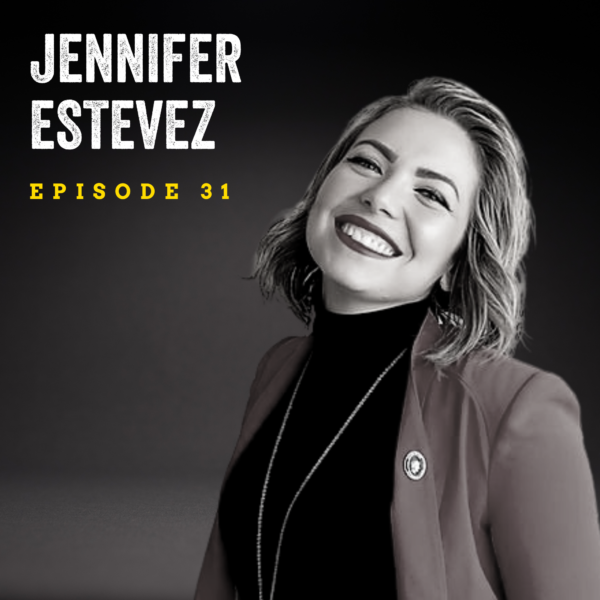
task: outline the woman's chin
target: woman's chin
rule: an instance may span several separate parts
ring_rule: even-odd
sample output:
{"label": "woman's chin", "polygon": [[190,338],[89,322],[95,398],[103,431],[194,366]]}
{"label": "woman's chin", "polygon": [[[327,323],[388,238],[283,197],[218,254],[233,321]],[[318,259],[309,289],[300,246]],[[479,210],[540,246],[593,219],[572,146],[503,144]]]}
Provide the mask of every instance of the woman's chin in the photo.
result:
{"label": "woman's chin", "polygon": [[327,309],[336,312],[354,313],[359,312],[369,312],[420,301],[429,295],[431,287],[415,290],[409,285],[398,282],[397,289],[387,290],[372,278],[358,277],[356,271],[351,278],[346,271],[338,277],[323,276],[323,300]]}

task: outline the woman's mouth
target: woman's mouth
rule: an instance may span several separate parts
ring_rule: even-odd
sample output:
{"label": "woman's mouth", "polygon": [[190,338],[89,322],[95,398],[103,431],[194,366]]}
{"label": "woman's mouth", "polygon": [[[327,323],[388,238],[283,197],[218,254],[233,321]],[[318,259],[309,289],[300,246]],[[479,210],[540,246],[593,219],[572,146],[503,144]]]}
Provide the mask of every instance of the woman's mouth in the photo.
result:
{"label": "woman's mouth", "polygon": [[335,219],[335,227],[337,235],[343,243],[352,249],[368,256],[374,256],[382,258],[392,258],[401,255],[402,253],[395,243],[391,240],[387,234],[376,226],[362,218],[355,215],[344,215]]}

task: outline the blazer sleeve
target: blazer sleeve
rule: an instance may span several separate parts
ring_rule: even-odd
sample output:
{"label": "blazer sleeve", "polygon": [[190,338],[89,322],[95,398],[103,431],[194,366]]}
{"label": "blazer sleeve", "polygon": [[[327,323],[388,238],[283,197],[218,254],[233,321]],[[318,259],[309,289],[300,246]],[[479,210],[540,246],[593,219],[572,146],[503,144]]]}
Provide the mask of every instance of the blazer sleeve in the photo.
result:
{"label": "blazer sleeve", "polygon": [[[194,600],[234,600],[236,596],[235,588],[229,574],[224,547],[220,532],[218,511],[217,512],[206,549],[195,593]],[[247,404],[242,422],[241,430],[243,430],[248,414],[250,410],[264,386],[265,373],[269,370],[268,366],[273,356],[281,346],[292,338],[285,338],[269,349],[260,362],[250,389],[249,400]],[[232,467],[229,465],[227,472]]]}
{"label": "blazer sleeve", "polygon": [[508,407],[499,426],[491,454],[489,477],[489,502],[491,534],[505,590],[507,600],[592,600],[600,597],[600,534],[593,480],[583,441],[577,399],[561,379],[548,373],[538,372],[527,381]]}

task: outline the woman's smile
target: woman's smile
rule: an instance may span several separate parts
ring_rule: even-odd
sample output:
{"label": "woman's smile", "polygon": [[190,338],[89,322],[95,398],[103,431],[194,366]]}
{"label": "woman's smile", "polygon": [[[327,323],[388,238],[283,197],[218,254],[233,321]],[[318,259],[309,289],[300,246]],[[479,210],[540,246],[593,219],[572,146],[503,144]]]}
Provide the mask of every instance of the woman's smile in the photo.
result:
{"label": "woman's smile", "polygon": [[357,312],[370,311],[416,301],[428,295],[434,285],[450,268],[466,232],[479,179],[479,167],[475,148],[467,133],[453,121],[427,111],[406,108],[391,111],[365,129],[343,158],[332,170],[322,184],[308,218],[306,237],[311,255],[323,273],[323,291],[326,307],[337,312]]}
{"label": "woman's smile", "polygon": [[380,258],[393,258],[403,254],[395,242],[381,229],[367,220],[357,215],[343,215],[335,219],[335,228],[340,240],[350,248],[365,255]]}

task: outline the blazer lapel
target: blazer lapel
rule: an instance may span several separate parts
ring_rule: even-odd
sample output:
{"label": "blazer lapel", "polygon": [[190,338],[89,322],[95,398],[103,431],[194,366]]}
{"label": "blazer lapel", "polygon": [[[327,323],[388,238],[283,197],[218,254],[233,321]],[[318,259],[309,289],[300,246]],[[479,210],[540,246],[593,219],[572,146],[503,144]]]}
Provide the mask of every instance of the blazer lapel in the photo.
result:
{"label": "blazer lapel", "polygon": [[429,312],[413,347],[411,367],[402,416],[395,462],[394,497],[391,509],[392,532],[394,543],[398,598],[402,600],[447,600],[448,595],[446,581],[445,565],[439,518],[439,504],[435,486],[433,457],[423,419],[423,406],[431,383],[436,375],[434,365],[420,356],[423,351],[431,348],[440,332],[434,316]]}

